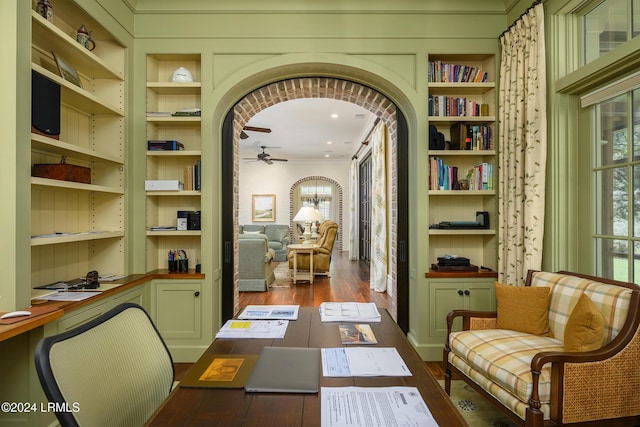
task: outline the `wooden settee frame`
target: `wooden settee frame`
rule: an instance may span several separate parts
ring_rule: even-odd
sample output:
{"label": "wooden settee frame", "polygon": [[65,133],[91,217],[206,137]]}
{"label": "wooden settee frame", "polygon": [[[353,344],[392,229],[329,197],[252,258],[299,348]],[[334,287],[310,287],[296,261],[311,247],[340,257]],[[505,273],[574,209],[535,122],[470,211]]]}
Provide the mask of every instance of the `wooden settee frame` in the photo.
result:
{"label": "wooden settee frame", "polygon": [[[635,284],[565,271],[556,272],[632,289],[627,318],[619,334],[609,343],[598,350],[587,352],[541,352],[532,357],[531,368],[533,389],[524,420],[447,361],[450,348],[449,338],[455,318],[462,317],[462,330],[487,329],[489,324],[495,326],[496,312],[457,310],[450,312],[447,317],[447,335],[443,355],[443,362],[445,373],[445,390],[449,395],[452,378],[462,379],[510,418],[515,424],[526,427],[573,426],[640,426],[640,420],[640,335],[640,288]],[[551,384],[550,418],[545,421],[539,398],[538,382],[542,367],[548,363],[552,363]],[[530,270],[527,275],[525,286],[530,286],[534,271]],[[602,384],[602,375],[593,375],[597,372],[604,372],[609,382]],[[571,411],[565,411],[565,402],[570,402]],[[623,399],[625,408],[620,407]]]}

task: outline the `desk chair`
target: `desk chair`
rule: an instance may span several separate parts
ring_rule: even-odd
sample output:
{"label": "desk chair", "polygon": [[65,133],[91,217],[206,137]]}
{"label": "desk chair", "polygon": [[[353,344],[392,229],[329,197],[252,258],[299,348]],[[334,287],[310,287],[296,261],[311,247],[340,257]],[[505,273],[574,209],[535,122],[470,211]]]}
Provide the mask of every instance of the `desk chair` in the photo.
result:
{"label": "desk chair", "polygon": [[46,337],[38,343],[35,353],[36,368],[42,386],[49,401],[56,403],[57,407],[67,404],[70,411],[55,412],[61,426],[141,426],[155,411],[170,393],[174,377],[173,361],[167,347],[147,312],[137,304],[127,303],[118,306],[98,317],[76,328],[54,336]]}

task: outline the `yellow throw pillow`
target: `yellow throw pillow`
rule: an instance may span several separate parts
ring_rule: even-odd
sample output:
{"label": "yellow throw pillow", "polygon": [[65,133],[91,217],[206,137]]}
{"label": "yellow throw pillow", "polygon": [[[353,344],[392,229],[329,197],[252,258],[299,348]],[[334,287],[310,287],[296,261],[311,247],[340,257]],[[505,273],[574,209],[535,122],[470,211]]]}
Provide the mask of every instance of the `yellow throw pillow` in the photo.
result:
{"label": "yellow throw pillow", "polygon": [[499,329],[506,329],[543,336],[551,336],[548,320],[548,315],[550,300],[550,288],[546,287],[515,286],[507,285],[495,282],[497,305],[497,320],[496,327]]}
{"label": "yellow throw pillow", "polygon": [[565,351],[570,352],[579,352],[598,350],[602,345],[604,333],[604,319],[597,307],[586,294],[583,293],[574,308],[569,318],[565,327],[564,340]]}

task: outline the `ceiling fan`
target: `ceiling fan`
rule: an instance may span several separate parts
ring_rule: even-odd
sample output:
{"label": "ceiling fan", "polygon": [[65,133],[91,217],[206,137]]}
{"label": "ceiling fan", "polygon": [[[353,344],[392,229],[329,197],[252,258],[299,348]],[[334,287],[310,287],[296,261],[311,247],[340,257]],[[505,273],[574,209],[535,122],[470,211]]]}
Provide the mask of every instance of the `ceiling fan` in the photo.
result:
{"label": "ceiling fan", "polygon": [[267,133],[271,133],[271,129],[269,128],[258,127],[250,126],[245,126],[241,132],[240,137],[242,139],[246,139],[250,136],[244,131],[249,131]]}
{"label": "ceiling fan", "polygon": [[276,161],[283,162],[287,162],[288,160],[289,159],[272,158],[270,154],[266,153],[265,150],[267,148],[277,148],[279,147],[274,147],[260,146],[261,150],[262,148],[262,153],[258,153],[256,158],[242,158],[245,160],[262,161],[269,165],[274,163],[272,162]]}

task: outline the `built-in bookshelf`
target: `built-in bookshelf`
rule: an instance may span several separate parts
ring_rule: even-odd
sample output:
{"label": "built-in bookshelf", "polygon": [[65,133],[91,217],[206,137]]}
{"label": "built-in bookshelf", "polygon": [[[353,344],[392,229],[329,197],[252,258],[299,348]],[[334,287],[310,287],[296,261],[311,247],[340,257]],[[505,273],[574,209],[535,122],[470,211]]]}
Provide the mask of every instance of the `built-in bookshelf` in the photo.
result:
{"label": "built-in bookshelf", "polygon": [[[90,170],[90,183],[35,176],[31,177],[31,286],[36,287],[44,284],[83,277],[89,270],[98,270],[100,274],[124,274],[126,252],[124,243],[125,229],[125,123],[125,48],[106,30],[73,1],[56,0],[53,17],[49,20],[32,9],[31,16],[31,67],[33,72],[60,87],[60,135],[56,136],[35,132],[31,134],[31,165],[40,164],[50,165],[62,162]],[[76,41],[76,31],[83,25],[90,29],[96,48],[90,51]],[[79,82],[75,82],[60,74],[55,58],[61,59],[78,74]],[[39,103],[37,89],[33,96]]]}
{"label": "built-in bookshelf", "polygon": [[[175,150],[147,149],[146,180],[168,180],[181,182],[184,190],[174,191],[146,191],[146,230],[147,270],[167,269],[167,255],[170,250],[184,250],[191,259],[190,268],[193,269],[200,258],[201,244],[201,231],[193,229],[180,230],[177,223],[178,211],[198,212],[201,208],[201,181],[200,177],[201,163],[201,117],[199,113],[201,106],[201,62],[200,55],[184,54],[156,54],[147,56],[147,119],[147,141],[175,141]],[[184,67],[191,75],[193,81],[173,81],[173,72],[180,67]]]}
{"label": "built-in bookshelf", "polygon": [[494,55],[430,55],[428,83],[429,97],[429,124],[435,126],[446,142],[444,149],[429,149],[429,224],[437,224],[443,221],[476,221],[476,212],[489,212],[490,228],[464,229],[429,227],[429,251],[430,263],[435,263],[438,257],[445,255],[456,255],[469,258],[472,264],[496,269],[496,236],[495,225],[497,196],[497,141],[495,133],[495,114],[496,80]]}

